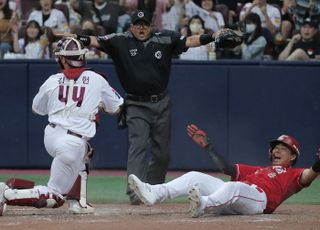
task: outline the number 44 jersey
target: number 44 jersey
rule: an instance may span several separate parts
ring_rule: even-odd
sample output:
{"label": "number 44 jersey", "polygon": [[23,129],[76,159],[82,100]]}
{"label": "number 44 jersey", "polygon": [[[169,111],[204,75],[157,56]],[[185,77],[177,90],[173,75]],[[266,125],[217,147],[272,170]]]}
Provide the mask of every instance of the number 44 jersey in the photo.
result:
{"label": "number 44 jersey", "polygon": [[96,130],[95,121],[95,116],[101,108],[106,112],[112,114],[117,112],[123,103],[123,99],[109,84],[105,78],[91,69],[79,68],[75,69],[69,69],[57,74],[51,75],[42,85],[33,100],[32,109],[35,113],[42,115],[48,115],[49,122],[62,127],[67,130],[71,130],[89,139],[95,135]]}

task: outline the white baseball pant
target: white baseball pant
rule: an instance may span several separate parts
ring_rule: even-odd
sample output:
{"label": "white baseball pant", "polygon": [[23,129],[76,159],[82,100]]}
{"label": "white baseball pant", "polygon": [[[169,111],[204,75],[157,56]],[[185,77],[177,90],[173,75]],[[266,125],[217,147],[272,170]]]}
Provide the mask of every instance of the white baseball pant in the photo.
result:
{"label": "white baseball pant", "polygon": [[193,171],[185,174],[167,183],[152,186],[157,197],[157,201],[161,202],[167,199],[171,199],[188,194],[189,190],[195,185],[199,187],[203,200],[205,203],[206,210],[209,209],[215,213],[226,214],[258,214],[262,213],[266,207],[267,199],[265,193],[254,185],[250,185],[240,182],[225,182],[218,178],[202,173]]}
{"label": "white baseball pant", "polygon": [[45,128],[44,143],[47,151],[53,158],[50,173],[50,178],[48,182],[48,187],[52,190],[57,192],[60,194],[65,194],[69,192],[81,171],[85,170],[85,165],[83,161],[86,150],[86,140],[69,134],[67,134],[67,130],[58,125],[54,128],[49,125]]}

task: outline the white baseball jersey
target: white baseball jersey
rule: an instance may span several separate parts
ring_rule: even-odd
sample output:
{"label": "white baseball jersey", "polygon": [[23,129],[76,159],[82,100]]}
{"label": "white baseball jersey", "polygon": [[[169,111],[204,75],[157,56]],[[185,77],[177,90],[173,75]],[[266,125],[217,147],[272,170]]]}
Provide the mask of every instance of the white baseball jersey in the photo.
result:
{"label": "white baseball jersey", "polygon": [[[109,113],[115,113],[123,103],[123,99],[109,84],[102,76],[91,70],[84,70],[76,81],[75,79],[73,86],[70,84],[70,80],[62,73],[55,74],[49,77],[40,88],[33,101],[32,109],[36,113],[43,115],[48,115],[49,122],[53,123],[64,128],[65,129],[70,130],[87,138],[92,138],[96,132],[95,122],[93,121],[95,116],[98,112],[99,106]],[[69,96],[69,88],[71,88],[71,93]]]}

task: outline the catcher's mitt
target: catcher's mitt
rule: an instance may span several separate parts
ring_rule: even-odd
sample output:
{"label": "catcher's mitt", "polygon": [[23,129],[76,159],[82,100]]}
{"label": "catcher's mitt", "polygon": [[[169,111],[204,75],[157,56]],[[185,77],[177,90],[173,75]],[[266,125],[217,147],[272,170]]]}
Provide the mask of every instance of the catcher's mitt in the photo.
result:
{"label": "catcher's mitt", "polygon": [[228,29],[223,29],[217,33],[216,37],[215,38],[215,44],[217,48],[233,49],[234,48],[237,46],[241,45],[243,41],[243,36],[241,33],[227,28]]}

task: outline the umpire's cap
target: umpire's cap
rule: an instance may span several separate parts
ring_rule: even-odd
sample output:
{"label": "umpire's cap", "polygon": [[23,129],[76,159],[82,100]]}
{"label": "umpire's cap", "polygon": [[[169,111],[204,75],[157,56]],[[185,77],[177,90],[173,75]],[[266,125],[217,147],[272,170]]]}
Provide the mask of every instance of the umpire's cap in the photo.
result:
{"label": "umpire's cap", "polygon": [[149,16],[147,12],[140,10],[138,11],[137,11],[132,15],[131,20],[132,24],[134,24],[138,22],[139,21],[143,21],[150,25],[151,23],[150,17]]}

